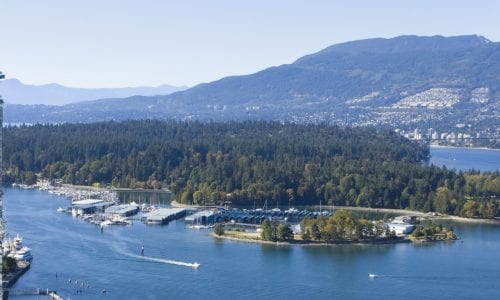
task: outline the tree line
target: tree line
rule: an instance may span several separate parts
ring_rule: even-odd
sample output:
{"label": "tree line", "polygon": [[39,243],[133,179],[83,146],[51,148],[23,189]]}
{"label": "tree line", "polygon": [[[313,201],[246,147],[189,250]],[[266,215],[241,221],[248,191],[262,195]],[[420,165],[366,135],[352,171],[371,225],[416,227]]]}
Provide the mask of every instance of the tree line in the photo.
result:
{"label": "tree line", "polygon": [[343,128],[324,124],[312,125],[259,121],[211,123],[142,120],[136,121],[6,127],[4,131],[4,179],[8,182],[33,183],[38,175],[50,179],[62,179],[64,183],[83,185],[97,184],[131,188],[171,189],[178,202],[200,204],[230,202],[240,205],[261,205],[266,202],[283,206],[327,204],[334,205],[348,205],[379,208],[406,208],[425,211],[434,211],[470,217],[492,218],[499,215],[500,173],[460,172],[420,163],[428,156],[426,146],[406,140],[392,131],[369,128]]}
{"label": "tree line", "polygon": [[304,241],[339,242],[361,242],[396,239],[396,235],[386,226],[382,220],[376,222],[362,218],[355,218],[350,211],[342,210],[336,210],[334,214],[330,217],[308,218],[303,219],[301,223],[301,228],[302,232],[301,236]]}

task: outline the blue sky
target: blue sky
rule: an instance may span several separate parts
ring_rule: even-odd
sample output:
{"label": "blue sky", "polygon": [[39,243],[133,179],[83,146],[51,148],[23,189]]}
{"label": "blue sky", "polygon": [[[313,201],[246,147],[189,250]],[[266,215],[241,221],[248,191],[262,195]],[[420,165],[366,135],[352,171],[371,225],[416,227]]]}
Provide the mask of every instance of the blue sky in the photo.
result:
{"label": "blue sky", "polygon": [[91,0],[81,1],[47,0],[0,0],[0,69],[9,77],[15,77],[27,83],[38,84],[55,82],[75,87],[117,87],[167,84],[192,86],[199,83],[212,81],[226,76],[252,73],[271,66],[289,63],[304,55],[318,51],[332,44],[353,40],[376,37],[392,37],[405,34],[428,35],[443,35],[480,34],[493,41],[500,41],[500,27],[497,22],[500,15],[500,1],[478,0],[473,1],[441,0],[313,1],[285,0],[271,1],[199,0],[167,1]]}

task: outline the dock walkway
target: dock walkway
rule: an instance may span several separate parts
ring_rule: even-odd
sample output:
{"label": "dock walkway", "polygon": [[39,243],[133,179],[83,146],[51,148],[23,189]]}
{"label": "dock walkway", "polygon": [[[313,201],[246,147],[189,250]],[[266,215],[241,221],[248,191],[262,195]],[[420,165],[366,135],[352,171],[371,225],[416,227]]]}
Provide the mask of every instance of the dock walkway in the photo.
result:
{"label": "dock walkway", "polygon": [[15,270],[4,275],[2,279],[3,281],[3,287],[8,288],[12,286],[30,267],[30,263],[25,261],[17,261]]}

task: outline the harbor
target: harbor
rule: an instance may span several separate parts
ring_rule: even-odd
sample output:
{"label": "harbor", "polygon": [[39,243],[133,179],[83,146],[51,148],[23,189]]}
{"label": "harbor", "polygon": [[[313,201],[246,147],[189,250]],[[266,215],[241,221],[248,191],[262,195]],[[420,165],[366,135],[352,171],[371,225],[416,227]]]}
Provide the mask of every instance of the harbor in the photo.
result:
{"label": "harbor", "polygon": [[60,207],[56,210],[61,213],[69,213],[74,217],[81,218],[102,228],[111,225],[130,225],[135,220],[140,220],[146,224],[155,225],[165,225],[174,220],[183,219],[190,228],[197,229],[210,228],[216,223],[231,223],[260,225],[265,219],[273,221],[291,224],[298,224],[305,218],[329,217],[333,214],[333,210],[324,210],[310,211],[306,209],[299,210],[294,208],[283,210],[276,208],[268,209],[264,208],[246,209],[223,207],[213,207],[209,209],[205,207],[180,207],[172,208],[165,204],[159,206],[143,203],[139,205],[133,201],[129,203],[123,203],[114,190],[99,188],[91,188],[67,185],[63,185],[59,182],[52,183],[47,180],[39,180],[35,186],[16,185],[15,187],[23,189],[31,189],[35,188],[41,191],[67,198],[70,204],[67,208]]}
{"label": "harbor", "polygon": [[14,239],[5,238],[2,245],[4,260],[2,270],[4,272],[2,277],[3,299],[7,299],[9,295],[12,295],[9,290],[19,279],[24,274],[29,270],[33,257],[31,251],[31,249],[24,245],[22,239],[18,233]]}
{"label": "harbor", "polygon": [[[100,188],[92,188],[58,184],[54,185],[47,180],[39,180],[36,185],[31,186],[21,185],[12,185],[16,188],[27,189],[35,189],[55,195],[67,198],[69,202],[69,207],[58,207],[57,212],[70,214],[74,217],[83,219],[102,228],[111,225],[130,225],[134,219],[143,221],[149,224],[157,224],[164,225],[171,221],[185,216],[188,212],[193,212],[187,209],[172,209],[162,208],[144,203],[140,205],[134,202],[126,203],[121,202],[116,191],[110,189]],[[134,218],[139,213],[140,217]]]}
{"label": "harbor", "polygon": [[[166,241],[187,240],[193,242],[192,238],[197,237],[205,241],[207,234],[205,230],[191,231],[187,229],[210,229],[217,223],[222,223],[224,230],[237,232],[241,234],[252,234],[260,236],[262,222],[268,220],[276,224],[280,223],[288,225],[296,236],[301,234],[300,222],[305,218],[316,219],[321,217],[328,218],[334,214],[333,207],[307,209],[303,208],[299,209],[291,208],[282,210],[277,207],[272,209],[257,208],[253,209],[222,207],[190,207],[172,208],[166,203],[158,205],[148,205],[146,201],[140,204],[133,202],[125,203],[111,190],[88,193],[64,188],[69,196],[42,189],[20,187],[19,191],[36,192],[66,200],[62,204],[59,200],[59,208],[52,210],[51,215],[57,219],[63,219],[76,226],[82,221],[94,224],[100,229],[100,234],[92,230],[92,226],[83,226],[91,230],[84,244],[97,243],[105,245],[112,240],[116,240],[112,247],[104,252],[98,250],[95,258],[106,261],[110,259],[141,265],[147,263],[174,266],[197,270],[203,265],[203,269],[210,267],[206,260],[196,255],[185,256],[182,252],[176,251],[172,252],[174,245],[167,245]],[[110,291],[109,287],[87,288],[87,283],[80,287],[82,282],[94,281],[94,278],[80,279],[77,285],[69,280],[75,276],[58,271],[59,277],[66,278],[62,282],[68,281],[65,285],[52,286],[62,294],[52,294],[63,299],[77,295],[90,299],[94,296],[112,293],[117,294],[116,290]],[[410,233],[414,228],[416,217],[404,215],[388,221],[385,225],[398,236]],[[173,237],[154,235],[165,231],[169,227],[177,228]],[[126,237],[136,231],[138,227],[142,233],[131,239]],[[81,226],[77,231],[69,231],[71,237],[80,235]],[[233,242],[247,242],[247,240],[236,238]],[[151,233],[159,240],[151,240]],[[222,242],[216,239],[211,242],[217,244]],[[81,249],[75,248],[74,253],[80,253]],[[285,246],[277,242],[275,246]],[[275,245],[268,242],[262,245]],[[161,226],[173,223],[173,226]],[[300,241],[296,244],[308,244]]]}
{"label": "harbor", "polygon": [[[133,226],[110,226],[101,234],[98,226],[91,226],[81,218],[55,211],[59,207],[66,207],[69,202],[67,198],[33,189],[6,188],[5,192],[8,226],[22,234],[23,242],[31,248],[34,259],[29,270],[12,286],[12,290],[33,291],[37,288],[54,290],[65,299],[140,299],[156,290],[154,299],[186,298],[195,299],[217,298],[267,299],[266,289],[291,299],[308,297],[322,299],[338,298],[373,299],[386,299],[407,296],[405,288],[410,282],[416,281],[425,284],[425,296],[435,298],[446,289],[445,298],[473,298],[478,289],[469,290],[473,285],[481,289],[483,294],[494,299],[497,294],[495,273],[487,270],[497,270],[498,226],[452,223],[464,243],[437,243],[421,246],[406,243],[391,245],[345,245],[300,247],[271,244],[255,244],[226,240],[216,240],[205,230],[190,230],[182,219],[172,221],[166,226],[152,226],[139,221],[139,217],[134,215]],[[141,258],[140,246],[144,246],[144,256],[162,260],[201,264],[197,268]],[[457,264],[455,259],[472,252],[479,255],[474,261]],[[264,287],[247,284],[255,279],[255,274],[263,274]],[[77,292],[81,287],[81,282],[89,283],[91,288],[84,288],[82,293]],[[372,282],[368,277],[370,273],[379,275],[378,279]],[[348,294],[340,292],[345,285],[351,287]],[[290,290],[290,283],[305,288]],[[226,294],[221,298],[219,289],[227,289]],[[313,278],[319,274],[323,280],[319,282]],[[481,277],[480,283],[470,278]],[[166,285],[177,287],[165,289]],[[418,299],[409,295],[408,299]]]}
{"label": "harbor", "polygon": [[325,217],[329,217],[332,215],[332,211],[313,211],[292,209],[282,210],[275,208],[270,210],[254,209],[255,210],[239,209],[232,209],[230,210],[222,209],[206,217],[207,223],[225,223],[229,222],[232,223],[261,224],[264,220],[277,221],[287,223],[298,223],[307,217],[312,218]]}

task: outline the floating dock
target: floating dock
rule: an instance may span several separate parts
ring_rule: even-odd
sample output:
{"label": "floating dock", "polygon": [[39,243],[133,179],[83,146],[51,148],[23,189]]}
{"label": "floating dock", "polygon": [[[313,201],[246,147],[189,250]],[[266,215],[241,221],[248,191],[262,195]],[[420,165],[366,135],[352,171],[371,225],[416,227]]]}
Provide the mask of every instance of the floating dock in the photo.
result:
{"label": "floating dock", "polygon": [[8,273],[3,275],[2,282],[2,286],[6,288],[10,288],[30,267],[30,262],[24,261],[18,261],[17,260],[15,269]]}
{"label": "floating dock", "polygon": [[171,221],[185,216],[187,212],[187,208],[159,208],[143,215],[142,219],[145,223],[152,224],[161,224],[159,225],[167,224]]}
{"label": "floating dock", "polygon": [[139,205],[123,204],[121,205],[117,205],[111,206],[105,209],[106,216],[107,215],[115,215],[123,217],[128,217],[137,214],[139,210]]}
{"label": "floating dock", "polygon": [[114,202],[102,200],[103,199],[85,199],[87,200],[73,201],[72,203],[71,210],[72,210],[76,211],[79,215],[85,214],[89,214],[94,213],[98,211],[102,211],[106,208],[113,205],[115,203]]}

